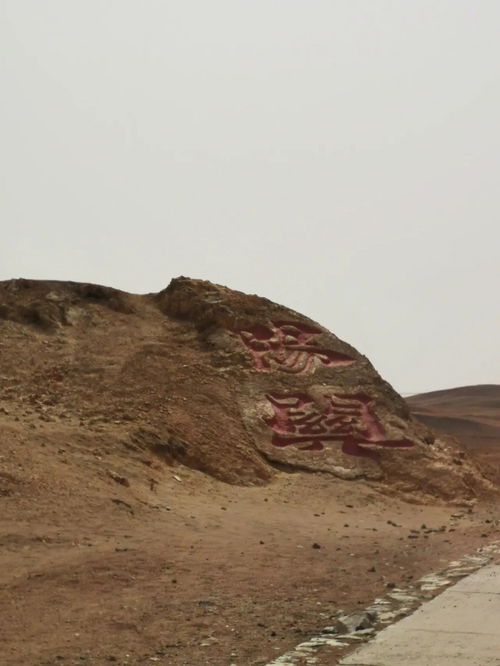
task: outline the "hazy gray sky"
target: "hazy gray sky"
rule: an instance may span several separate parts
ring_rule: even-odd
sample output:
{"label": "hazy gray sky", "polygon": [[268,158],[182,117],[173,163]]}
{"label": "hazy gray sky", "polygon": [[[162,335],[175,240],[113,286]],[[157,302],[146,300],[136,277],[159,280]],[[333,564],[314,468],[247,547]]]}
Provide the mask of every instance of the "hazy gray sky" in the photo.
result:
{"label": "hazy gray sky", "polygon": [[500,197],[500,0],[0,0],[0,210],[1,216],[0,279],[19,277],[89,281],[137,292],[158,291],[177,275],[202,278],[268,297],[309,315],[364,352],[385,378],[403,393],[470,384],[500,382],[498,344],[498,256]]}

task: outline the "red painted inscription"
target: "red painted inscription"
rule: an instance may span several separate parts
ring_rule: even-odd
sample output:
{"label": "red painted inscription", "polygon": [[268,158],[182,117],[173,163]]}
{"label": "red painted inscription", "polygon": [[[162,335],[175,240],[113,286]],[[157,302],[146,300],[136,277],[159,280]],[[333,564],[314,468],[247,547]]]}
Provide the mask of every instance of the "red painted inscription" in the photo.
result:
{"label": "red painted inscription", "polygon": [[274,322],[273,328],[262,325],[256,325],[247,330],[238,330],[241,339],[251,353],[256,369],[263,372],[268,372],[274,369],[293,374],[304,374],[312,370],[314,365],[317,361],[327,367],[334,367],[350,365],[354,362],[353,358],[347,355],[323,348],[315,343],[315,338],[320,332],[317,328],[301,323],[280,322]]}
{"label": "red painted inscription", "polygon": [[267,397],[274,409],[274,416],[267,422],[274,432],[272,442],[277,447],[293,446],[302,451],[320,451],[324,449],[327,442],[342,442],[342,452],[350,455],[377,459],[378,453],[370,447],[408,448],[414,445],[410,440],[388,440],[381,425],[376,418],[371,408],[373,400],[363,392],[352,395],[335,394],[329,397],[327,408],[320,412],[315,402],[307,395],[300,393],[290,394],[268,394]]}

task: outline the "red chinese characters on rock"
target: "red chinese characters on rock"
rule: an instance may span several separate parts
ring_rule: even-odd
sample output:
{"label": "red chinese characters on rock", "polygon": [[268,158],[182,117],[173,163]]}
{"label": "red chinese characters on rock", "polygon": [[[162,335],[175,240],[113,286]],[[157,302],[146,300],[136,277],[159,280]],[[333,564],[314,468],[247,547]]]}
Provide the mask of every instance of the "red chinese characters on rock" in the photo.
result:
{"label": "red chinese characters on rock", "polygon": [[379,457],[375,447],[408,448],[415,445],[409,440],[388,440],[381,425],[372,412],[371,405],[373,401],[368,395],[361,393],[350,395],[337,394],[329,396],[327,407],[322,412],[310,397],[303,393],[284,394],[268,394],[267,397],[274,409],[274,416],[266,422],[273,430],[272,444],[278,447],[292,446],[302,451],[323,451],[327,442],[342,442],[342,452],[349,455],[374,459]]}
{"label": "red chinese characters on rock", "polygon": [[316,363],[329,367],[345,366],[354,363],[354,359],[347,355],[323,348],[315,343],[315,338],[321,331],[314,327],[301,323],[281,322],[274,323],[272,328],[264,325],[256,325],[248,329],[241,329],[236,331],[245,345],[251,353],[256,369],[262,372],[268,372],[275,369],[292,374],[305,374],[311,371]]}

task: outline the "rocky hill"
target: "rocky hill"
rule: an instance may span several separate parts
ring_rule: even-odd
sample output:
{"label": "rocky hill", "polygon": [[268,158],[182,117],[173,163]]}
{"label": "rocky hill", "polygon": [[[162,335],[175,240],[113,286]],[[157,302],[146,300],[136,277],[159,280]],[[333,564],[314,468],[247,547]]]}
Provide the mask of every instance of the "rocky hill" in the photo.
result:
{"label": "rocky hill", "polygon": [[[0,407],[3,428],[26,426],[32,440],[42,437],[44,427],[63,435],[80,456],[94,456],[97,474],[111,474],[129,484],[127,476],[102,464],[112,454],[115,468],[126,460],[148,465],[160,462],[165,468],[181,464],[232,484],[252,485],[269,483],[278,469],[329,473],[332,479],[366,479],[377,486],[415,498],[432,495],[454,500],[473,497],[492,488],[453,440],[437,434],[412,417],[405,401],[381,378],[366,357],[315,322],[291,310],[254,295],[247,295],[207,282],[180,277],[158,294],[135,295],[96,285],[54,281],[12,280],[0,283]],[[17,474],[5,459],[0,474],[0,493],[14,492]]]}
{"label": "rocky hill", "polygon": [[[365,357],[314,322],[282,306],[209,283],[179,278],[158,294],[139,296],[89,284],[16,280],[0,283],[0,659],[2,666],[106,665],[113,663],[141,666],[154,662],[175,666],[266,665],[337,621],[339,614],[354,613],[432,571],[498,539],[498,497],[459,444],[413,419],[405,402],[383,381]],[[324,645],[317,664],[334,663],[337,648]]]}

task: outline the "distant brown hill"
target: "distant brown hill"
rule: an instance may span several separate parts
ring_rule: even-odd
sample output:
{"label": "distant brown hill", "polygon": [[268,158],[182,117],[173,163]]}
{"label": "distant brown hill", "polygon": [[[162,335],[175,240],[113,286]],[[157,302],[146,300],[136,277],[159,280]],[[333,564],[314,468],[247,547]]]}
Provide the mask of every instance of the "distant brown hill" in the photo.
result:
{"label": "distant brown hill", "polygon": [[456,437],[475,460],[485,475],[496,483],[500,483],[500,385],[475,385],[424,393],[406,399],[415,417],[423,423],[435,429]]}

